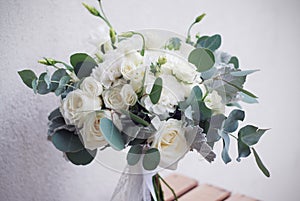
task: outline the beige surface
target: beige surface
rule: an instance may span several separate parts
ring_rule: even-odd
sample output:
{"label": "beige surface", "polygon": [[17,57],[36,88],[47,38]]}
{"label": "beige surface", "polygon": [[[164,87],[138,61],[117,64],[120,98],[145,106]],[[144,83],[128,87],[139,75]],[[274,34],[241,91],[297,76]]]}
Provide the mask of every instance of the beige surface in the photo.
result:
{"label": "beige surface", "polygon": [[232,194],[228,191],[224,190],[220,188],[214,187],[210,185],[204,184],[205,185],[201,185],[195,188],[186,194],[185,194],[178,200],[181,201],[222,201],[229,197]]}
{"label": "beige surface", "polygon": [[[184,194],[194,188],[198,185],[198,182],[194,179],[181,175],[176,174],[172,174],[163,179],[165,179],[165,180],[170,186],[174,191],[177,196],[178,197]],[[172,192],[162,181],[162,189],[164,193],[164,197],[165,201],[170,201],[174,200],[174,197]]]}

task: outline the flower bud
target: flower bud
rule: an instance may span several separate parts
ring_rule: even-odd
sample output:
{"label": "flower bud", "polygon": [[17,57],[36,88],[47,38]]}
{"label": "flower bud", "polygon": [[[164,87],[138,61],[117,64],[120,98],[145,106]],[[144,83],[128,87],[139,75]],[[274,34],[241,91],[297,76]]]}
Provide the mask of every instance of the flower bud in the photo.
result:
{"label": "flower bud", "polygon": [[195,23],[198,23],[199,22],[204,18],[206,14],[204,12],[203,14],[199,16],[195,19]]}
{"label": "flower bud", "polygon": [[122,37],[124,37],[129,38],[133,36],[135,34],[133,32],[129,31],[130,32],[125,32],[119,35]]}
{"label": "flower bud", "polygon": [[98,10],[94,7],[88,5],[84,3],[82,3],[83,5],[92,15],[97,16],[101,16]]}
{"label": "flower bud", "polygon": [[45,58],[43,59],[38,61],[38,63],[50,66],[52,66],[56,64],[58,62],[53,59],[49,58]]}
{"label": "flower bud", "polygon": [[167,63],[167,61],[166,57],[162,56],[158,58],[158,63],[161,65],[165,65],[163,64]]}

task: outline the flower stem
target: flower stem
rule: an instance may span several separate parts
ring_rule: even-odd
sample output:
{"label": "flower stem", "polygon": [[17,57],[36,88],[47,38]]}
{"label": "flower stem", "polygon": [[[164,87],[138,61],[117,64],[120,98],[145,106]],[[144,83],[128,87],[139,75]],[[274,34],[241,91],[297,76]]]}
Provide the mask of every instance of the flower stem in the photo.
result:
{"label": "flower stem", "polygon": [[174,197],[174,200],[177,201],[178,201],[177,195],[176,194],[174,190],[159,174],[157,174],[159,179],[162,181],[163,181],[163,182],[171,191]]}

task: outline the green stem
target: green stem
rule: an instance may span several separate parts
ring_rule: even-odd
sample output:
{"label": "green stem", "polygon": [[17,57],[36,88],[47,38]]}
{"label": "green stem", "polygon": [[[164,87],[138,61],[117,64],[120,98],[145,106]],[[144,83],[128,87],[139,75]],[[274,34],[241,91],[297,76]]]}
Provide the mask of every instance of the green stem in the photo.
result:
{"label": "green stem", "polygon": [[188,30],[187,35],[186,43],[191,44],[192,43],[191,40],[191,34],[190,34],[192,27],[197,23],[195,22],[191,24]]}
{"label": "green stem", "polygon": [[145,39],[144,35],[138,32],[130,31],[129,32],[125,32],[122,36],[122,34],[118,35],[122,37],[129,38],[133,36],[133,35],[137,35],[141,37],[142,38],[142,42],[143,42],[142,48],[140,52],[141,55],[144,56],[146,47]]}
{"label": "green stem", "polygon": [[178,201],[177,195],[176,194],[172,187],[158,174],[157,174],[159,179],[162,181],[163,181],[163,182],[171,191],[174,197],[174,200],[177,201]]}
{"label": "green stem", "polygon": [[238,140],[238,138],[232,134],[229,134],[229,135],[237,140]]}

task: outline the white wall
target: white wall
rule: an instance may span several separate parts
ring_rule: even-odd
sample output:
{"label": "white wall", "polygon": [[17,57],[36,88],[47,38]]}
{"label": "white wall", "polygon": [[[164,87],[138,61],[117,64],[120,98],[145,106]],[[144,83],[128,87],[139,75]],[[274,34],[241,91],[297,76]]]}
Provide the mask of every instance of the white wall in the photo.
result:
{"label": "white wall", "polygon": [[[222,49],[238,56],[244,69],[262,69],[259,73],[250,77],[246,87],[260,96],[260,105],[246,106],[247,112],[246,121],[263,127],[272,128],[262,139],[257,149],[271,172],[271,178],[267,179],[260,172],[256,166],[253,158],[246,159],[241,163],[234,162],[225,166],[219,157],[212,165],[199,160],[197,154],[189,154],[180,164],[178,171],[198,179],[202,182],[211,183],[228,189],[235,192],[241,192],[265,200],[279,201],[284,200],[300,200],[300,195],[296,188],[299,178],[298,168],[300,164],[300,153],[298,125],[299,101],[299,57],[300,15],[298,11],[300,2],[296,0],[250,0],[246,1],[234,0],[219,1],[191,0],[146,0],[142,1],[136,0],[103,0],[107,13],[116,29],[122,31],[147,28],[161,28],[184,34],[187,27],[196,15],[206,11],[207,16],[198,28],[204,34],[220,33],[223,37]],[[87,49],[85,41],[89,35],[100,23],[86,12],[81,5],[81,0],[56,0],[44,1],[34,0],[20,1],[12,0],[0,2],[0,62],[0,132],[0,200],[11,201],[22,200],[26,201],[33,200],[57,201],[108,200],[120,175],[95,163],[85,167],[76,167],[65,161],[60,153],[46,140],[47,124],[47,113],[58,105],[58,100],[52,95],[42,97],[35,95],[23,85],[16,72],[25,68],[32,68],[39,73],[44,69],[35,62],[45,56],[67,61],[69,54]],[[95,0],[87,0],[89,4],[97,5]],[[236,152],[233,148],[232,155]]]}

